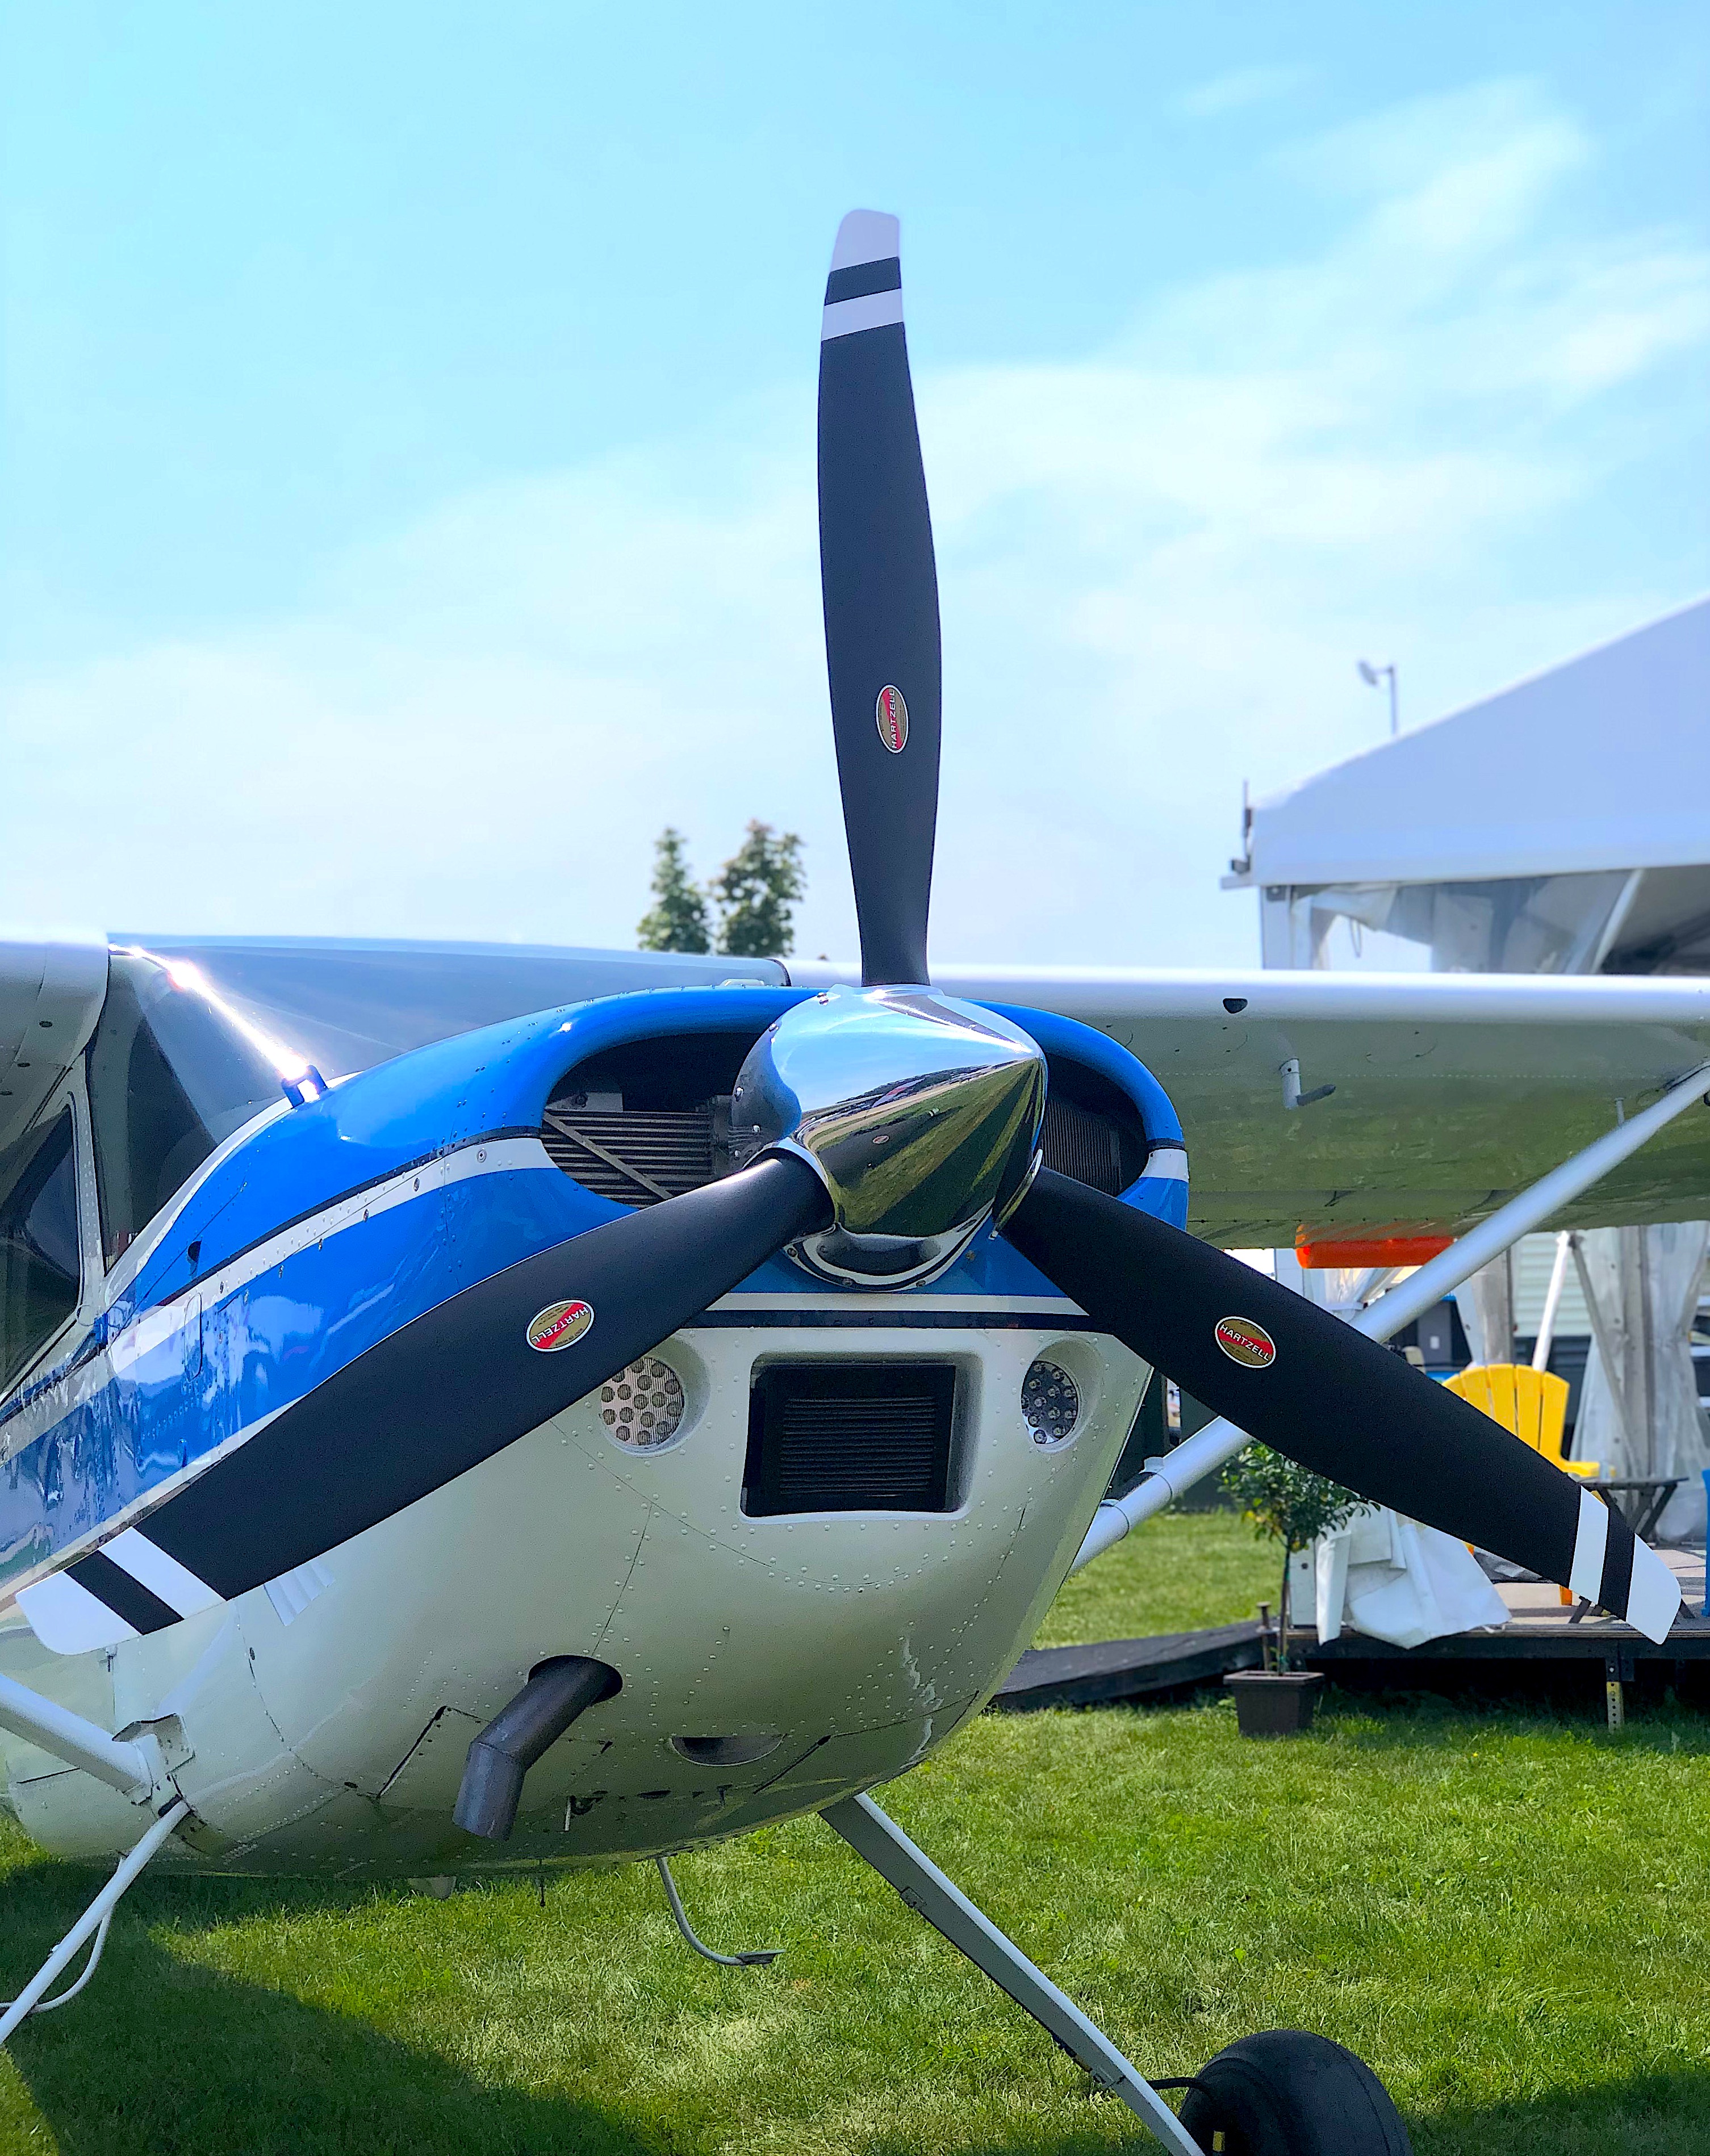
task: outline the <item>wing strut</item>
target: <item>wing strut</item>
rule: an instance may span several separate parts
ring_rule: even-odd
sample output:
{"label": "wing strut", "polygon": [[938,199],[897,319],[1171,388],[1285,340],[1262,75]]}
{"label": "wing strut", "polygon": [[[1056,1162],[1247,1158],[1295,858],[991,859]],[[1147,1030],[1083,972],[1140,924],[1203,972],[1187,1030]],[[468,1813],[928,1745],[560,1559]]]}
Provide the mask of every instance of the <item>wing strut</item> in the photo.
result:
{"label": "wing strut", "polygon": [[[30,2015],[69,2002],[95,1971],[114,1908],[176,1829],[192,1815],[189,1803],[174,1794],[69,1933],[64,1937],[15,2001],[7,2002],[0,2016],[0,2044],[5,2044]],[[51,2000],[44,1994],[82,1946],[91,1939],[95,1942],[89,1963],[81,1976]]]}
{"label": "wing strut", "polygon": [[[1703,1064],[1677,1081],[1651,1106],[1612,1129],[1512,1199],[1353,1320],[1354,1328],[1374,1342],[1387,1340],[1526,1234],[1534,1231],[1701,1098],[1710,1106],[1710,1064]],[[1127,1496],[1101,1502],[1071,1570],[1078,1570],[1234,1456],[1250,1441],[1247,1435],[1221,1418],[1209,1424],[1168,1455],[1147,1464],[1150,1471]],[[1662,1630],[1649,1635],[1660,1640],[1666,1636],[1680,1597],[1677,1589],[1673,1605],[1654,1614]]]}

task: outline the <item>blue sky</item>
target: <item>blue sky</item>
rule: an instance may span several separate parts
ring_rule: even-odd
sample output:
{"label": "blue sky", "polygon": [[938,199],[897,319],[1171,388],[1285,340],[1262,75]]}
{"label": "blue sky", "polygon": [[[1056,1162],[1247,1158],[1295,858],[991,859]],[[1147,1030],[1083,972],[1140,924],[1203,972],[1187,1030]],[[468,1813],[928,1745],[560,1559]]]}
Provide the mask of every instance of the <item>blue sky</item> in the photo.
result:
{"label": "blue sky", "polygon": [[910,332],[944,587],[947,744],[933,948],[944,958],[1242,963],[1256,952],[1251,898],[1218,894],[1245,778],[1266,792],[1380,736],[1383,702],[1353,673],[1360,653],[1400,665],[1404,721],[1418,723],[1695,595],[1710,583],[1706,486],[1710,28],[1695,6],[1636,6],[811,8],[81,7],[11,13],[3,51],[5,357],[0,544],[6,698],[0,720],[0,913],[13,921],[627,942],[644,903],[650,837],[670,818],[710,870],[757,814],[804,832],[811,881],[799,947],[852,949],[819,646],[811,449],[819,292],[837,217],[858,202],[901,214]]}

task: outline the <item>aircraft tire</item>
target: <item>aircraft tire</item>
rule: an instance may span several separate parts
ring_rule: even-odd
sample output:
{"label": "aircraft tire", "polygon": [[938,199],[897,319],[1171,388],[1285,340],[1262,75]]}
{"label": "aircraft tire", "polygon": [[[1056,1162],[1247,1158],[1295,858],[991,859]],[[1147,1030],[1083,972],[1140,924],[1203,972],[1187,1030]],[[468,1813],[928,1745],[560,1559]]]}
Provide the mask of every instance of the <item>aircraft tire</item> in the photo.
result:
{"label": "aircraft tire", "polygon": [[1210,2156],[1411,2156],[1410,2138],[1391,2100],[1372,2070],[1348,2050],[1325,2037],[1302,2030],[1270,2030],[1244,2037],[1227,2046],[1199,2070],[1180,2110],[1181,2123]]}

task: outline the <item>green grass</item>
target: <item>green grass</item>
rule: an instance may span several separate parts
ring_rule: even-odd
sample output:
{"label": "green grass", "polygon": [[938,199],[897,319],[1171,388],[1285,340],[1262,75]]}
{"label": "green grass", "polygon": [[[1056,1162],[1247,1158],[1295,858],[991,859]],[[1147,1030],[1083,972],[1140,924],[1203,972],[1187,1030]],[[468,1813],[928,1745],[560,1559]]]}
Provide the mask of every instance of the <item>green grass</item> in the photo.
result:
{"label": "green grass", "polygon": [[1037,1645],[1062,1645],[1214,1626],[1253,1616],[1262,1600],[1276,1609],[1281,1563],[1277,1544],[1259,1539],[1236,1513],[1216,1510],[1200,1512],[1164,1513],[1066,1582],[1039,1633]]}
{"label": "green grass", "polygon": [[[883,1799],[929,1851],[1153,2073],[1187,2073],[1238,2033],[1279,2024],[1320,2028],[1371,2059],[1403,2106],[1420,2156],[1710,2156],[1710,1848],[1702,1826],[1710,1727],[1676,1707],[1646,1709],[1613,1738],[1592,1719],[1333,1696],[1317,1731],[1286,1744],[1241,1743],[1225,1704],[983,1718]],[[83,2000],[24,2030],[0,2066],[0,2148],[88,2156],[347,2156],[347,2152],[588,2151],[590,2156],[1076,2156],[1151,2143],[1038,2032],[876,1881],[820,1823],[809,1819],[682,1861],[690,1912],[715,1944],[787,1948],[770,1971],[720,1972],[678,1944],[650,1868],[555,1879],[541,1908],[531,1881],[472,1888],[440,1903],[398,1890],[144,1879],[119,1915],[104,1969]],[[0,1842],[0,1983],[19,1981],[87,1897],[90,1874],[45,1861],[13,1830]],[[1144,1536],[1174,1553],[1157,1593],[1122,1596],[1122,1631],[1192,1621],[1195,1537],[1236,1565],[1238,1523],[1163,1522]],[[1216,1620],[1255,1600],[1235,1570]]]}

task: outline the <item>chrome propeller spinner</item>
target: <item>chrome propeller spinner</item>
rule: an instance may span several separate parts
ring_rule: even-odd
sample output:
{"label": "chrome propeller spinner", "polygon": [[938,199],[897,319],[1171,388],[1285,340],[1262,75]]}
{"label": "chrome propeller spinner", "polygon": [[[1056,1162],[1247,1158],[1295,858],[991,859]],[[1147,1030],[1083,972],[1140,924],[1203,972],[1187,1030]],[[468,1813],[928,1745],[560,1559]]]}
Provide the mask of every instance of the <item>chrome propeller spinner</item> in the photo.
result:
{"label": "chrome propeller spinner", "polygon": [[988,1220],[1003,1224],[1036,1171],[1047,1075],[1043,1051],[1023,1029],[990,1012],[923,987],[834,988],[795,1006],[760,1037],[744,1063],[732,1097],[732,1148],[743,1161],[765,1152],[793,1154],[814,1170],[832,1204],[832,1225],[791,1244],[788,1255],[816,1277],[846,1287],[902,1289],[931,1279],[956,1260]]}

